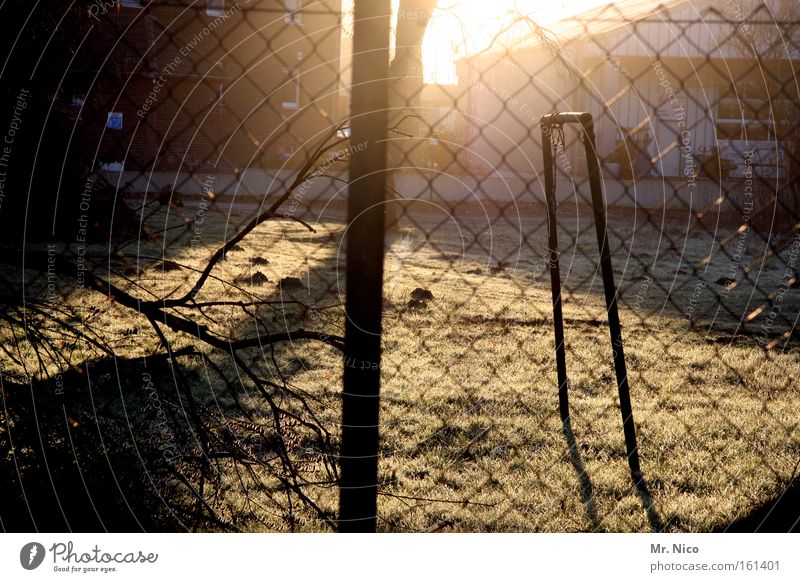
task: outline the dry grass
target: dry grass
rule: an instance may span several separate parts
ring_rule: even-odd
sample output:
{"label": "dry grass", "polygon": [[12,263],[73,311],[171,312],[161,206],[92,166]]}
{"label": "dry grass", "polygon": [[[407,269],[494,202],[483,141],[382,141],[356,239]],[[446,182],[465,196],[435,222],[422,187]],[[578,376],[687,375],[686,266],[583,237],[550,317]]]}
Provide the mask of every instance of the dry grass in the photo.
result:
{"label": "dry grass", "polygon": [[[622,291],[622,320],[643,469],[652,494],[652,503],[642,499],[630,485],[599,280],[594,277],[596,246],[592,230],[575,235],[587,226],[585,212],[565,225],[562,261],[574,442],[572,455],[558,414],[549,285],[542,255],[544,241],[543,216],[521,209],[522,225],[479,227],[481,217],[474,213],[435,228],[446,217],[429,212],[390,237],[386,267],[383,360],[380,525],[392,531],[644,531],[655,527],[683,531],[704,531],[723,527],[784,490],[800,459],[800,440],[796,431],[800,389],[792,379],[800,376],[796,349],[766,352],[745,335],[734,335],[738,315],[754,307],[744,284],[724,297],[729,309],[714,318],[714,281],[728,270],[729,258],[715,259],[707,270],[695,273],[691,267],[709,253],[711,237],[678,234],[675,252],[665,252],[656,227],[635,235],[625,220],[612,222],[613,230],[634,252],[612,245]],[[299,276],[311,285],[298,299],[319,307],[333,307],[324,321],[291,307],[287,316],[277,312],[269,319],[276,331],[301,325],[341,332],[343,294],[340,247],[343,224],[335,220],[319,222],[313,235],[293,223],[262,224],[214,273],[217,277],[202,294],[204,300],[252,293],[263,298],[282,298],[276,283],[284,276]],[[317,344],[301,342],[283,347],[277,357],[295,385],[315,396],[315,408],[332,429],[339,422],[342,363],[338,353]],[[158,347],[145,322],[135,330],[122,329],[117,307],[97,304],[90,321],[119,352],[142,356]],[[154,293],[174,292],[189,268],[200,267],[210,248],[172,245],[169,258],[185,268],[167,273],[150,266],[136,282]],[[280,523],[279,517],[246,504],[240,490],[254,485],[230,478],[223,513],[263,512],[246,527],[257,529]],[[700,276],[706,283],[692,326],[679,310],[689,302]],[[412,289],[428,288],[435,296],[426,309],[406,308]],[[336,489],[321,488],[313,493],[328,509],[336,509]],[[781,283],[782,268],[763,271],[759,284],[774,288]],[[208,241],[224,237],[224,221],[206,223]],[[254,331],[254,323],[236,317],[229,324],[240,334]],[[257,270],[269,279],[263,286],[249,285],[248,278]],[[657,284],[642,287],[647,263]],[[213,402],[214,386],[199,396]],[[268,258],[268,265],[253,265],[254,258]],[[520,231],[534,233],[520,245]],[[490,272],[500,259],[506,268]],[[318,529],[314,522],[306,522],[302,529]],[[759,251],[751,240],[750,256]],[[160,254],[155,246],[145,253]]]}

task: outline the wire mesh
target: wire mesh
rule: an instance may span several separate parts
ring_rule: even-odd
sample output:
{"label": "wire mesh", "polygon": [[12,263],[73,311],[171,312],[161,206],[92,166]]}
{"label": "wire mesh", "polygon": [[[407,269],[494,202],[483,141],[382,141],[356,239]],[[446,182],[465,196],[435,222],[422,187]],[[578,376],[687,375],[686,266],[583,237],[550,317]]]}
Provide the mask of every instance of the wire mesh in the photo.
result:
{"label": "wire mesh", "polygon": [[[800,133],[800,91],[796,75],[800,37],[800,8],[786,0],[627,0],[577,3],[569,15],[537,2],[477,3],[464,0],[150,1],[59,2],[6,1],[0,8],[4,18],[0,162],[2,465],[0,524],[7,531],[51,530],[244,531],[790,531],[800,520],[797,359]],[[592,118],[593,147],[580,123],[542,123],[548,114],[583,112]],[[615,339],[603,270],[606,250],[623,340]],[[619,398],[621,341],[633,415]],[[563,318],[563,343],[554,324],[554,304]],[[626,447],[623,423],[638,439]],[[567,374],[557,374],[559,351]]]}

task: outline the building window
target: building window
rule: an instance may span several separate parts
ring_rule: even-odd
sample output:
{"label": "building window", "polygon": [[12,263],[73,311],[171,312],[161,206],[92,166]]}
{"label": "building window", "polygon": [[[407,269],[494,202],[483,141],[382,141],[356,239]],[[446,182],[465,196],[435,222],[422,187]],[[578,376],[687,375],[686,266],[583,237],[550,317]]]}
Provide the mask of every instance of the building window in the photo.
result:
{"label": "building window", "polygon": [[299,24],[302,22],[301,17],[302,0],[284,0],[285,11],[284,22],[291,24]]}
{"label": "building window", "polygon": [[223,15],[225,7],[225,0],[207,0],[206,5],[206,15],[211,16],[218,17]]}
{"label": "building window", "polygon": [[284,68],[284,72],[288,77],[282,88],[283,99],[281,104],[284,109],[295,110],[299,108],[300,100],[300,79],[299,70],[297,69]]}
{"label": "building window", "polygon": [[745,141],[769,141],[775,139],[775,126],[779,126],[786,120],[786,111],[782,106],[782,102],[764,86],[757,83],[745,83],[737,85],[737,94],[728,88],[721,95],[717,103],[716,114],[717,138],[722,140]]}

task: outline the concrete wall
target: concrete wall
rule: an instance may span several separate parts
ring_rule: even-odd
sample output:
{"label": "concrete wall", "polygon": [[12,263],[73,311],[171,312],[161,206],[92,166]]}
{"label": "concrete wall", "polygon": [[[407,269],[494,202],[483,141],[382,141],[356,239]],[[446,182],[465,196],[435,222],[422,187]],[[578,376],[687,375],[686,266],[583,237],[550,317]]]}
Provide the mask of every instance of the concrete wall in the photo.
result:
{"label": "concrete wall", "polygon": [[[396,187],[404,198],[452,204],[461,201],[492,201],[496,204],[530,203],[544,200],[543,178],[542,174],[495,174],[483,177],[425,172],[396,174]],[[122,186],[130,183],[132,192],[155,192],[168,184],[177,184],[175,190],[183,194],[189,202],[193,196],[199,198],[205,190],[212,190],[221,202],[261,203],[266,197],[273,198],[279,196],[293,181],[294,173],[290,171],[265,172],[252,170],[244,173],[238,178],[231,174],[200,174],[194,175],[157,172],[151,175],[134,173],[108,173],[106,177]],[[697,179],[692,186],[677,180],[653,178],[633,181],[606,177],[602,182],[607,205],[649,209],[658,208],[703,210],[727,192],[740,208],[745,199],[745,179],[729,179],[722,184],[708,179]],[[300,186],[297,190],[302,203],[335,199],[346,200],[346,185],[339,180],[329,177],[319,177]],[[591,194],[586,179],[576,179],[577,187],[561,177],[558,182],[558,200],[565,202],[589,202]],[[766,187],[756,188],[755,204],[767,199],[771,193]],[[340,170],[330,173],[340,179],[347,179],[346,171]]]}

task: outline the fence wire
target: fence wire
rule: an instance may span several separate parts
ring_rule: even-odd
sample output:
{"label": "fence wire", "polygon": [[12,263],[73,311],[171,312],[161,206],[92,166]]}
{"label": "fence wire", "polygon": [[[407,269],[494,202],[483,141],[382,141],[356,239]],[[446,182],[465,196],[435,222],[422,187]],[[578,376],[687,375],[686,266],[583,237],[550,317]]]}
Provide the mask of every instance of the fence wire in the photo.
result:
{"label": "fence wire", "polygon": [[587,0],[559,13],[538,2],[439,0],[61,1],[38,3],[8,0],[0,8],[4,25],[0,117],[0,297],[1,493],[0,526],[6,531],[791,531],[800,521],[797,324],[800,244],[800,7],[787,0],[621,0],[607,5]]}

